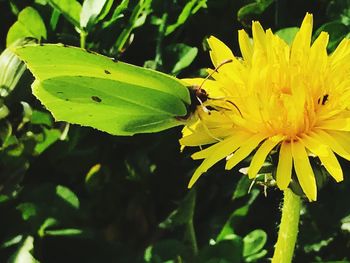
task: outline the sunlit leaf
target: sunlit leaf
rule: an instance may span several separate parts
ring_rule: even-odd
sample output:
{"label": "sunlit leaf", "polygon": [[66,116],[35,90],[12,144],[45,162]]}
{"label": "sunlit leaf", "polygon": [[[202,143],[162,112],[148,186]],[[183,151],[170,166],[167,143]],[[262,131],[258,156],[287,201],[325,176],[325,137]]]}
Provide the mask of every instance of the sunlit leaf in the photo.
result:
{"label": "sunlit leaf", "polygon": [[80,15],[80,24],[81,28],[85,28],[89,29],[99,21],[103,19],[108,13],[113,3],[113,0],[85,0],[82,6],[82,9]]}
{"label": "sunlit leaf", "polygon": [[65,229],[49,230],[45,230],[45,236],[80,236],[85,233],[82,231],[84,230],[72,228],[70,229]]}
{"label": "sunlit leaf", "polygon": [[30,122],[32,123],[30,124],[45,125],[49,127],[52,126],[53,122],[51,115],[47,112],[40,111],[36,110],[33,110]]}
{"label": "sunlit leaf", "polygon": [[243,256],[246,257],[259,253],[265,245],[265,244],[267,240],[267,234],[262,230],[258,229],[251,232],[243,238]]}
{"label": "sunlit leaf", "polygon": [[17,21],[11,26],[7,35],[6,43],[8,47],[17,40],[28,37],[34,38],[38,40],[45,39],[47,38],[46,28],[44,23],[40,15],[33,7],[27,7],[19,13]]}
{"label": "sunlit leaf", "polygon": [[31,252],[33,248],[34,238],[30,236],[28,236],[21,245],[15,253],[10,259],[8,262],[11,263],[37,263],[40,261],[38,261],[32,256]]}
{"label": "sunlit leaf", "polygon": [[80,26],[80,21],[81,5],[78,1],[74,0],[48,0],[49,4],[54,8],[62,13],[65,18],[69,21],[75,26],[79,28]]}
{"label": "sunlit leaf", "polygon": [[[8,48],[1,53],[0,58],[0,96],[5,97],[9,95],[16,86],[26,68],[23,62]],[[23,43],[23,41],[18,41],[18,43]],[[27,41],[24,42],[27,43]]]}
{"label": "sunlit leaf", "polygon": [[274,33],[284,40],[287,44],[291,45],[297,32],[299,31],[299,28],[297,27],[287,27],[289,28],[284,28],[277,31]]}
{"label": "sunlit leaf", "polygon": [[48,129],[44,128],[42,133],[41,136],[42,137],[36,145],[34,149],[35,153],[35,154],[39,155],[43,152],[50,146],[58,140],[60,139],[61,133],[59,130],[55,129]]}
{"label": "sunlit leaf", "polygon": [[56,192],[57,196],[61,197],[64,200],[73,207],[77,209],[78,207],[79,209],[79,200],[75,194],[69,189],[66,187],[59,185],[57,186],[56,187]]}

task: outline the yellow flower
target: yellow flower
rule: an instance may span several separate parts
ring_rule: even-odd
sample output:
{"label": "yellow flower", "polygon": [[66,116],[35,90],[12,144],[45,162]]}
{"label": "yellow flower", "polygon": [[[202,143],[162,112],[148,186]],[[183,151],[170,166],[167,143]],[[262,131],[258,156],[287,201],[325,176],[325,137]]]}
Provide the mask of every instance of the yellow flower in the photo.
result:
{"label": "yellow flower", "polygon": [[[317,194],[316,180],[309,159],[309,155],[317,156],[331,176],[338,182],[343,180],[343,174],[335,153],[350,161],[350,40],[344,39],[330,56],[327,52],[328,34],[323,31],[311,45],[313,17],[307,13],[291,47],[269,29],[264,31],[259,22],[252,22],[252,42],[245,31],[239,30],[239,43],[243,59],[236,58],[226,45],[214,37],[208,38],[211,59],[215,67],[222,66],[216,71],[210,70],[213,79],[206,80],[202,86],[210,98],[197,108],[197,118],[185,126],[180,144],[184,146],[196,146],[211,145],[191,155],[193,159],[204,159],[190,180],[189,187],[193,185],[201,175],[217,162],[226,158],[226,169],[230,170],[254,151],[248,171],[249,178],[254,178],[261,168],[266,158],[273,150],[277,150],[279,158],[276,173],[277,186],[282,190],[286,189],[290,183],[293,167],[300,185],[309,200],[316,200]],[[200,85],[204,79],[184,79],[191,85]]]}

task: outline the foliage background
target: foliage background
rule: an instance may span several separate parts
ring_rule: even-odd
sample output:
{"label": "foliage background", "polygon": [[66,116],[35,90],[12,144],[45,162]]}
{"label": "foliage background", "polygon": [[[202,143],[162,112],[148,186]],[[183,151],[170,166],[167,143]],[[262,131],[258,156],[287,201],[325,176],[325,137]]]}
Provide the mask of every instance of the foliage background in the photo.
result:
{"label": "foliage background", "polygon": [[[222,162],[201,178],[192,191],[187,190],[187,182],[198,164],[190,159],[191,149],[180,153],[179,148],[180,129],[173,129],[157,134],[139,135],[131,137],[116,137],[88,128],[54,122],[51,116],[31,94],[30,88],[33,78],[29,72],[25,72],[16,86],[0,77],[0,215],[0,262],[269,262],[277,235],[281,191],[269,188],[267,198],[263,194],[263,188],[256,184],[248,195],[248,188],[251,182],[238,171],[244,164],[230,172],[224,171]],[[131,0],[124,1],[99,1],[105,3],[104,9],[90,20],[84,30],[87,34],[85,48],[134,64],[149,67],[182,77],[205,76],[205,68],[211,67],[205,38],[213,34],[231,47],[238,56],[237,30],[243,28],[250,32],[251,20],[259,20],[265,28],[271,27],[274,31],[299,25],[306,12],[314,13],[315,36],[322,30],[329,31],[331,38],[329,49],[330,53],[343,37],[348,36],[350,25],[350,0],[296,0],[168,0]],[[304,203],[301,219],[300,233],[294,262],[350,262],[350,246],[349,165],[341,159],[346,181],[338,185],[330,179],[319,192],[318,202]],[[68,11],[58,8],[76,1],[44,0],[1,0],[0,51],[5,49],[9,30],[23,9],[30,6],[37,10],[46,29],[46,33],[15,29],[27,36],[37,38],[44,37],[41,42],[60,43],[78,46],[83,44]],[[18,70],[17,63],[0,68],[0,76]],[[294,29],[286,29],[281,34],[288,37]],[[25,23],[42,23],[28,17]],[[194,227],[197,243],[191,235]]]}

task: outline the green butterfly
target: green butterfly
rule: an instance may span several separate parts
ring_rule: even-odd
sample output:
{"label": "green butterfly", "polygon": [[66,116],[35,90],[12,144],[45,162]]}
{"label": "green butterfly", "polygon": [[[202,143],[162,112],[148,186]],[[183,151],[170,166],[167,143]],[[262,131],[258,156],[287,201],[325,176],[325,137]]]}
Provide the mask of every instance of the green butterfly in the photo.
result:
{"label": "green butterfly", "polygon": [[35,81],[32,85],[33,93],[52,113],[56,120],[87,126],[115,135],[132,135],[138,133],[147,133],[156,132],[183,124],[194,108],[191,99],[190,89],[183,82],[176,78],[156,71],[120,62],[107,57],[78,48],[61,45],[42,45],[24,46],[13,50],[26,64],[35,77]]}

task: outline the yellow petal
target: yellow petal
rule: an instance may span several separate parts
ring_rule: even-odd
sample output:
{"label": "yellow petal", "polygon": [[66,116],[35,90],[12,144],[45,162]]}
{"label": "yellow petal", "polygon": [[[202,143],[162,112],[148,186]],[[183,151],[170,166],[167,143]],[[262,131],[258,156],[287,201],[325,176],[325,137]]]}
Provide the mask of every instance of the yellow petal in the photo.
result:
{"label": "yellow petal", "polygon": [[329,37],[328,33],[324,32],[321,32],[320,34],[314,42],[311,47],[310,52],[309,64],[310,70],[310,75],[315,70],[321,71],[325,70],[328,63],[328,59],[327,48]]}
{"label": "yellow petal", "polygon": [[300,140],[306,148],[307,148],[313,153],[318,156],[320,160],[326,169],[337,182],[339,182],[343,180],[343,173],[340,165],[337,159],[332,150],[321,142],[308,136],[302,136],[304,137]]}
{"label": "yellow petal", "polygon": [[266,37],[265,32],[260,23],[256,21],[253,21],[252,26],[252,32],[254,44],[254,49],[257,48],[265,50],[266,46]]}
{"label": "yellow petal", "polygon": [[196,157],[206,158],[199,167],[198,167],[190,180],[188,187],[190,188],[197,181],[201,174],[205,172],[212,166],[216,163],[230,154],[234,151],[241,145],[242,141],[246,140],[249,135],[241,133],[236,133],[235,135],[219,143],[197,153],[192,156],[193,159],[197,159]]}
{"label": "yellow petal", "polygon": [[231,169],[250,154],[258,145],[260,142],[264,140],[267,136],[267,135],[260,133],[258,133],[246,141],[241,141],[241,146],[228,160],[225,167],[226,171]]}
{"label": "yellow petal", "polygon": [[300,29],[297,33],[293,41],[291,49],[291,60],[292,64],[296,63],[299,64],[299,63],[307,61],[308,52],[310,48],[312,32],[313,18],[312,14],[307,13],[303,21]]}
{"label": "yellow petal", "polygon": [[282,190],[285,190],[288,186],[291,180],[292,168],[292,159],[291,144],[288,142],[282,142],[279,154],[279,158],[276,175],[277,186]]}
{"label": "yellow petal", "polygon": [[350,40],[345,38],[345,39],[342,40],[334,52],[331,54],[330,59],[332,64],[335,65],[341,60],[345,58],[346,57],[350,54]]}
{"label": "yellow petal", "polygon": [[206,130],[202,129],[186,136],[182,135],[184,136],[179,141],[181,145],[188,146],[193,146],[204,145],[212,143],[217,142],[217,139],[214,138],[219,138],[226,137],[227,133],[229,132],[227,128],[223,126],[223,128],[210,129],[210,134],[207,133]]}
{"label": "yellow petal", "polygon": [[310,133],[310,136],[327,145],[336,153],[342,157],[348,160],[350,160],[350,146],[349,144],[345,145],[342,145],[339,140],[341,138],[333,137],[327,132],[322,130],[317,130],[314,132]]}
{"label": "yellow petal", "polygon": [[316,182],[312,168],[309,161],[308,156],[304,147],[301,142],[297,141],[296,141],[292,143],[292,157],[293,155],[294,166],[297,176],[299,182],[301,187],[309,200],[311,201],[315,201],[317,197],[317,191]]}
{"label": "yellow petal", "polygon": [[344,131],[350,131],[350,118],[341,119],[337,118],[339,119],[334,119],[321,121],[317,126],[323,129],[335,130]]}
{"label": "yellow petal", "polygon": [[247,64],[251,64],[251,62],[253,51],[253,47],[250,39],[247,33],[243,30],[239,30],[238,32],[239,40],[239,44],[242,56],[245,62],[247,62]]}
{"label": "yellow petal", "polygon": [[334,179],[338,182],[342,181],[343,179],[343,172],[338,160],[334,154],[332,150],[328,149],[328,155],[326,156],[319,156],[320,159],[326,169]]}
{"label": "yellow petal", "polygon": [[[235,60],[235,58],[231,50],[221,41],[215,37],[214,36],[210,36],[207,40],[211,50],[210,52],[210,56],[213,63],[215,67],[230,59]],[[230,66],[230,63],[226,64]]]}
{"label": "yellow petal", "polygon": [[267,156],[270,152],[283,138],[283,136],[274,136],[264,141],[254,155],[251,162],[250,166],[248,170],[248,175],[250,179],[254,178],[257,174],[261,168]]}
{"label": "yellow petal", "polygon": [[[350,132],[338,131],[327,131],[327,132],[336,142],[339,145],[344,149],[346,153],[350,153]],[[342,156],[342,157],[346,159],[346,158]]]}

